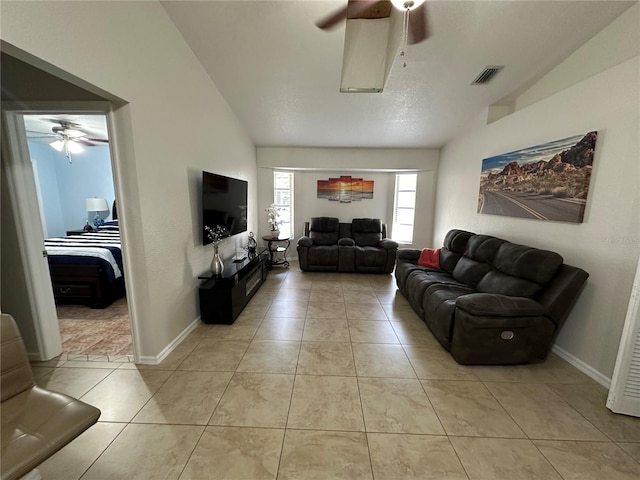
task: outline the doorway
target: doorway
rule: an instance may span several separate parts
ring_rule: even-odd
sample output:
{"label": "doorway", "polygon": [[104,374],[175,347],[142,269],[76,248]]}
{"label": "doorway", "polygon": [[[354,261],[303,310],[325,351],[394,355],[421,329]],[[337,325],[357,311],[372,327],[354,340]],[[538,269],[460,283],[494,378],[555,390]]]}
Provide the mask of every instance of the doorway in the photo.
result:
{"label": "doorway", "polygon": [[74,358],[85,358],[122,361],[123,356],[132,362],[133,350],[125,283],[123,276],[122,251],[108,128],[105,114],[72,113],[56,113],[38,114],[24,113],[22,117],[44,235],[63,353]]}

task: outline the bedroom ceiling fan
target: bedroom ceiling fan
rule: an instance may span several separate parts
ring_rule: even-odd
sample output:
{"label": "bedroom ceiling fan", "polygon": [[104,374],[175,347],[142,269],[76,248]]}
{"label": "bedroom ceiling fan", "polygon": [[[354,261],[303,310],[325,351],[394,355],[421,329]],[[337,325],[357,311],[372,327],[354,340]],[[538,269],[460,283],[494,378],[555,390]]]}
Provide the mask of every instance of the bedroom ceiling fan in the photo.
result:
{"label": "bedroom ceiling fan", "polygon": [[325,32],[343,23],[346,23],[343,57],[342,74],[340,88],[340,93],[382,93],[398,52],[402,67],[407,67],[407,46],[421,43],[429,37],[429,32],[425,0],[349,0],[344,7],[336,10],[316,22],[316,26]]}
{"label": "bedroom ceiling fan", "polygon": [[28,131],[26,133],[40,135],[40,136],[29,135],[29,138],[56,138],[48,145],[60,152],[64,152],[70,163],[72,163],[71,155],[83,151],[82,146],[92,147],[101,144],[109,144],[108,139],[89,137],[87,132],[83,131],[81,125],[77,123],[69,121],[52,118],[46,118],[42,120],[56,124],[51,129],[51,133]]}
{"label": "bedroom ceiling fan", "polygon": [[404,13],[404,20],[403,39],[406,44],[416,44],[426,40],[429,36],[426,7],[425,0],[348,0],[348,4],[316,22],[316,26],[323,30],[329,30],[349,19],[376,19],[390,17],[393,6]]}

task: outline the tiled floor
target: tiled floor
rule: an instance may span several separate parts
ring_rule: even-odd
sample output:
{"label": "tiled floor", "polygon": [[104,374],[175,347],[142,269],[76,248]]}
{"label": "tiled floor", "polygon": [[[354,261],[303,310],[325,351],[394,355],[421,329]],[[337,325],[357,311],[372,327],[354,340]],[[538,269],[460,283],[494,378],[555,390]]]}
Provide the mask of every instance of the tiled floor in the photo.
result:
{"label": "tiled floor", "polygon": [[290,270],[275,270],[233,326],[200,325],[159,367],[96,361],[61,360],[34,367],[41,385],[77,396],[103,410],[99,423],[38,468],[45,479],[315,479],[469,479],[473,480],[564,479],[640,479],[640,419],[614,415],[605,408],[606,390],[553,354],[545,364],[511,367],[460,367],[437,343],[396,290],[391,276],[336,274],[302,274],[294,264]]}

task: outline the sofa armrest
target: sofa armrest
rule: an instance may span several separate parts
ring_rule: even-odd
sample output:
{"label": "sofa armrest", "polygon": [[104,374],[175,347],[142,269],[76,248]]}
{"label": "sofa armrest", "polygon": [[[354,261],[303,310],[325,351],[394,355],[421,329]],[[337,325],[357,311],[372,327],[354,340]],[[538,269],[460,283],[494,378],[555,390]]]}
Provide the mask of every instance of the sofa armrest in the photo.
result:
{"label": "sofa armrest", "polygon": [[338,241],[338,245],[341,246],[351,246],[351,247],[355,246],[355,242],[352,238],[348,238],[346,237],[344,238],[340,238]]}
{"label": "sofa armrest", "polygon": [[420,258],[421,250],[415,249],[399,249],[397,252],[397,259],[399,260],[403,260],[416,261]]}
{"label": "sofa armrest", "polygon": [[382,239],[378,244],[379,247],[388,250],[393,250],[398,248],[398,243],[392,240],[388,239]]}
{"label": "sofa armrest", "polygon": [[539,303],[534,300],[523,297],[512,297],[503,295],[486,293],[474,293],[458,297],[456,301],[456,307],[461,309],[473,315],[499,317],[516,317],[541,316],[545,314],[545,308]]}
{"label": "sofa armrest", "polygon": [[313,246],[313,241],[310,237],[306,236],[302,236],[298,241],[298,246],[306,247],[310,247]]}

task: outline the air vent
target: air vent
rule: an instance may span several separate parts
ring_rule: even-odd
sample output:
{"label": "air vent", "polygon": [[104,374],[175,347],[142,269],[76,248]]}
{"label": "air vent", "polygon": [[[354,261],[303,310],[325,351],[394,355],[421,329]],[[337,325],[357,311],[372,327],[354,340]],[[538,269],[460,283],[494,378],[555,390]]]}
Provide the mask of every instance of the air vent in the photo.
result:
{"label": "air vent", "polygon": [[477,77],[471,84],[474,85],[483,85],[488,83],[504,66],[487,66]]}

